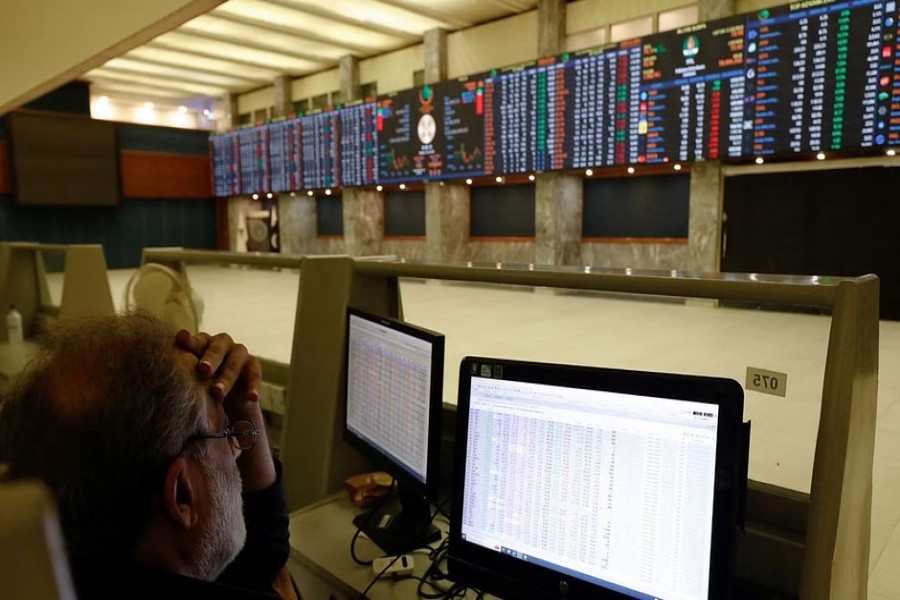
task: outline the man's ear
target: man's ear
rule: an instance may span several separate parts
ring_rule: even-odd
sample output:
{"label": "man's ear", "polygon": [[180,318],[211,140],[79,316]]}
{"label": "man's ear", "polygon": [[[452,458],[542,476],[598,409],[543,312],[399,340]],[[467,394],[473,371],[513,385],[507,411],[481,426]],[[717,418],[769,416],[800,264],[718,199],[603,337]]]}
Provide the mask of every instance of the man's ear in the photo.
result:
{"label": "man's ear", "polygon": [[200,475],[198,466],[193,463],[183,456],[178,456],[172,463],[166,473],[163,490],[163,504],[165,515],[174,522],[176,526],[185,529],[191,529],[199,521],[199,489],[196,478]]}

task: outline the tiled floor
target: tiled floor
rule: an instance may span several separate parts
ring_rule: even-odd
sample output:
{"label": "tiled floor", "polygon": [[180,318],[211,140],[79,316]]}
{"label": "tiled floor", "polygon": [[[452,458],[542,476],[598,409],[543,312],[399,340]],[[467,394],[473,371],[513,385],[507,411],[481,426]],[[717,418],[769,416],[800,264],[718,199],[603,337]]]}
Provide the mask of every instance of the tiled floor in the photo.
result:
{"label": "tiled floor", "polygon": [[[550,291],[411,281],[401,284],[406,320],[444,333],[447,337],[444,401],[455,402],[459,358],[468,354],[724,376],[743,382],[748,365],[788,373],[787,398],[747,392],[745,417],[754,421],[751,448],[751,478],[805,491],[809,489],[830,317],[720,308],[698,303],[663,303],[620,298],[556,293]],[[202,327],[209,331],[227,330],[258,355],[289,363],[298,281],[297,272],[191,266],[189,279],[206,304]],[[881,323],[878,425],[876,440],[870,582],[871,598],[900,598],[900,432],[900,333],[900,322]],[[109,278],[118,305],[129,272],[112,271]]]}

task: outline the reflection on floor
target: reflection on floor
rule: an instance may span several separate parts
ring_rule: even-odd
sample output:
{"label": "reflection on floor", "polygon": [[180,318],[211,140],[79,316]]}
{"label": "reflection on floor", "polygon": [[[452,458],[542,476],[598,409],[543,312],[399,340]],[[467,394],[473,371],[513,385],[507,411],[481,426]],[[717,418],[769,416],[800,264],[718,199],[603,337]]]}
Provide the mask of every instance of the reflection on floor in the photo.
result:
{"label": "reflection on floor", "polygon": [[[830,317],[721,308],[703,304],[646,302],[608,296],[564,294],[551,291],[404,280],[401,285],[406,320],[444,333],[447,337],[444,399],[455,404],[459,361],[468,354],[731,377],[743,383],[748,365],[789,374],[786,399],[747,391],[745,417],[752,420],[751,478],[803,491],[809,491]],[[289,363],[298,284],[298,272],[191,266],[189,272],[191,284],[205,300],[204,331],[227,331],[258,355]],[[900,598],[900,496],[900,370],[892,367],[900,363],[900,322],[881,323],[878,425],[875,456],[870,598]],[[111,271],[110,282],[117,307],[130,271]],[[60,287],[50,281],[58,303]]]}

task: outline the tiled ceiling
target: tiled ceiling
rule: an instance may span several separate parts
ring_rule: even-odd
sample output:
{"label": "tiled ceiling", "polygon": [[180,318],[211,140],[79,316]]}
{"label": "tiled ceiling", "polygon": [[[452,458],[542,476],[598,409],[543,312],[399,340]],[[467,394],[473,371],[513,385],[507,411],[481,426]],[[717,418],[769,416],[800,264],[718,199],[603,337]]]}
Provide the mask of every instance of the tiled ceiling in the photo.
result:
{"label": "tiled ceiling", "polygon": [[187,22],[181,26],[86,73],[84,78],[91,81],[93,92],[147,98],[188,99],[201,97],[218,98],[229,92],[242,93],[268,85],[280,74],[299,77],[335,67],[340,57],[349,54],[366,58],[421,42],[425,30],[443,28],[453,31],[536,8],[536,0],[336,0],[228,0],[210,12]]}

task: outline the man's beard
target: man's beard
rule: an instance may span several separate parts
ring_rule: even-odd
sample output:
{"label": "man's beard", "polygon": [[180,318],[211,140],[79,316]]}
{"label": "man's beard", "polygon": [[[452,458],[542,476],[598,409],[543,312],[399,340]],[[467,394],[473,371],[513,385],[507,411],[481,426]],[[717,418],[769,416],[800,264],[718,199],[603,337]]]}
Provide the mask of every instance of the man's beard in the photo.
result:
{"label": "man's beard", "polygon": [[234,559],[243,547],[246,540],[246,526],[243,514],[242,484],[239,471],[236,464],[225,470],[218,470],[210,467],[205,458],[201,462],[204,473],[209,483],[211,509],[209,526],[202,533],[197,551],[197,557],[194,567],[194,577],[207,581],[214,581]]}

